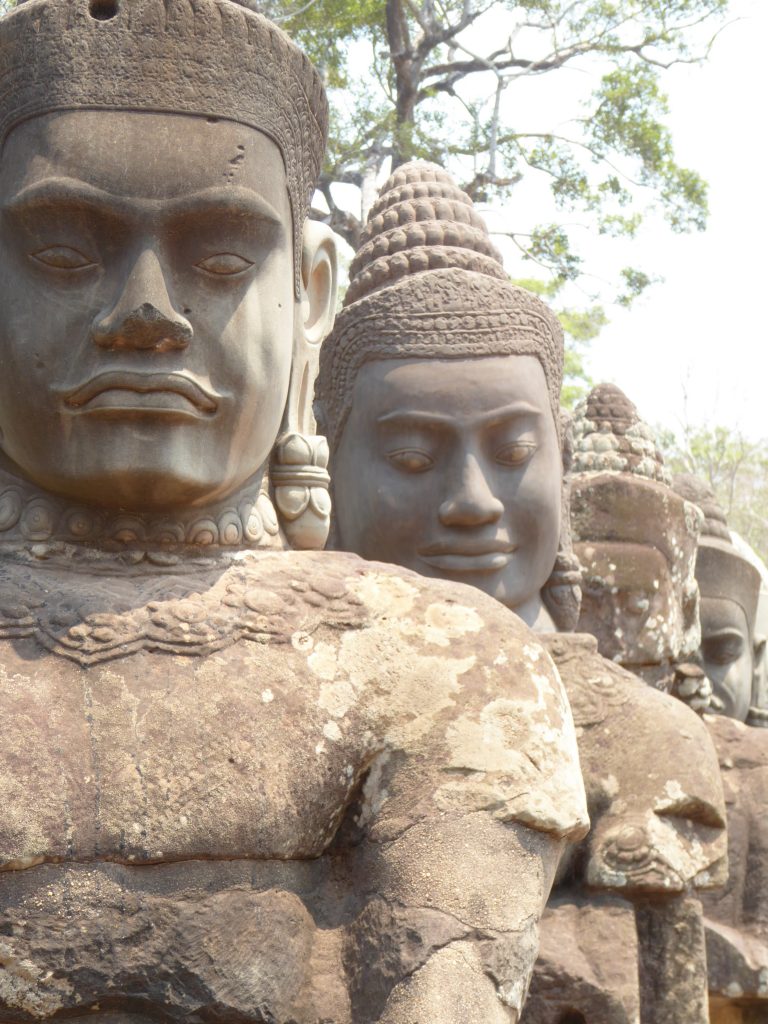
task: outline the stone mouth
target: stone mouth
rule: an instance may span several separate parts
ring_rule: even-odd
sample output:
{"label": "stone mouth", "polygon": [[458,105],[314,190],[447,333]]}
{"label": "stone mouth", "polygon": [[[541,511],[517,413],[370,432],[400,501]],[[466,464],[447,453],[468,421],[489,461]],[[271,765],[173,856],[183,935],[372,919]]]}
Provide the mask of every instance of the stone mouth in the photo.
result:
{"label": "stone mouth", "polygon": [[176,400],[180,397],[200,413],[211,416],[217,411],[221,397],[205,388],[186,374],[176,373],[140,373],[124,371],[110,371],[96,376],[74,389],[64,394],[65,405],[71,409],[84,411],[89,408],[117,408],[130,402],[148,408],[162,408],[169,397]]}

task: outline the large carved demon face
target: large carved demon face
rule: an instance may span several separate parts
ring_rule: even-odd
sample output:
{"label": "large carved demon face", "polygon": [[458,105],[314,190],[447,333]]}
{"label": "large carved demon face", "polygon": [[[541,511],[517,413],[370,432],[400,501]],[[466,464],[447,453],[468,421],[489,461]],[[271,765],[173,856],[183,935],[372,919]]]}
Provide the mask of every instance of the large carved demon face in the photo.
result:
{"label": "large carved demon face", "polygon": [[0,165],[1,228],[0,233],[0,424],[2,452],[28,477],[51,491],[112,505],[152,507],[196,504],[231,493],[265,464],[279,430],[288,392],[295,311],[291,220],[283,161],[276,144],[255,130],[215,119],[148,113],[78,111],[47,115],[22,124],[8,138]]}

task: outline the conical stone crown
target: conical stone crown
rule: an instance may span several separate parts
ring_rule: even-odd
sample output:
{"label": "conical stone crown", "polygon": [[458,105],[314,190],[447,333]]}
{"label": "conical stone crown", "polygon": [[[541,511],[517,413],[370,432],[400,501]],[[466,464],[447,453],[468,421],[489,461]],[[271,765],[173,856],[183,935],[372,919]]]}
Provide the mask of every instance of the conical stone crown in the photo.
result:
{"label": "conical stone crown", "polygon": [[471,198],[457,186],[442,168],[426,162],[412,162],[399,167],[385,183],[378,199],[372,208],[361,238],[360,246],[350,266],[350,284],[344,301],[347,305],[407,275],[428,270],[454,268],[473,271],[501,280],[507,279],[500,254],[491,241],[484,221],[474,208]]}
{"label": "conical stone crown", "polygon": [[574,473],[605,472],[629,473],[665,484],[671,484],[671,478],[657,444],[654,432],[640,417],[636,407],[615,384],[601,384],[594,387],[586,399],[578,405],[574,414]]}

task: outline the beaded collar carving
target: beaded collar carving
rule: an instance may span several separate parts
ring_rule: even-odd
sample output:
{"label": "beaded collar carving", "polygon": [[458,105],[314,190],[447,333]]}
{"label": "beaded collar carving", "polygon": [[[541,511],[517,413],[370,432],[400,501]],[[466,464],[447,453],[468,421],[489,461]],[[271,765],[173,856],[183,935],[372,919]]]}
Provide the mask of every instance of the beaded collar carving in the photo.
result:
{"label": "beaded collar carving", "polygon": [[174,565],[186,556],[250,549],[281,549],[285,546],[270,496],[261,484],[251,485],[219,505],[174,513],[129,512],[76,504],[52,495],[0,468],[0,550],[16,550],[43,559],[62,554],[69,549],[88,549],[89,555],[98,560],[100,554],[111,558],[116,553],[133,561],[147,560],[157,565]]}

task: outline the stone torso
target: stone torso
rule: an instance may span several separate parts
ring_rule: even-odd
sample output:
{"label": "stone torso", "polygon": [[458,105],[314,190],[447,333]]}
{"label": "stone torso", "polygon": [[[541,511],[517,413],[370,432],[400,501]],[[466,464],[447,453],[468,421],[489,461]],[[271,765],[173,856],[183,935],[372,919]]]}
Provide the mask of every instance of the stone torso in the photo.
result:
{"label": "stone torso", "polygon": [[[251,553],[227,560],[157,566],[144,559],[116,573],[114,561],[7,559],[0,562],[0,707],[5,736],[0,752],[0,1021],[18,1022],[81,1012],[105,1021],[204,1020],[351,1022],[355,1014],[348,929],[368,900],[364,870],[353,867],[362,836],[386,843],[439,806],[494,806],[499,816],[564,836],[579,828],[579,784],[557,751],[567,712],[542,649],[509,636],[510,615],[483,598],[486,615],[455,600],[456,588],[335,553]],[[482,774],[489,735],[515,753],[495,755],[497,771]],[[519,701],[499,690],[491,665],[503,665]],[[412,761],[425,766],[398,781],[389,770]]]}
{"label": "stone torso", "polygon": [[[349,1020],[349,1000],[343,985],[339,918],[321,932],[314,921],[329,885],[320,856],[331,840],[376,746],[366,747],[359,716],[340,716],[341,705],[324,698],[323,656],[333,660],[344,627],[361,628],[366,609],[346,588],[342,572],[308,571],[311,558],[295,557],[293,573],[277,573],[274,561],[120,576],[3,564],[1,579],[0,714],[5,725],[0,766],[4,809],[0,817],[0,855],[5,869],[40,867],[0,872],[0,964],[0,1020],[24,1020],[66,1009],[137,999],[136,1013],[156,1006],[179,1018],[217,1008],[254,1020]],[[320,651],[320,672],[306,671],[311,652]]]}
{"label": "stone torso", "polygon": [[355,714],[345,720],[346,742],[338,722],[339,708],[323,698],[323,659],[334,660],[343,628],[361,629],[366,612],[339,572],[308,573],[297,555],[295,573],[281,573],[274,559],[182,573],[138,573],[120,578],[41,567],[31,576],[23,565],[2,567],[2,714],[5,740],[0,758],[3,790],[9,803],[0,833],[0,856],[5,867],[25,867],[41,860],[104,859],[130,864],[204,857],[304,858],[318,856],[338,826],[338,814],[366,766],[362,723]]}
{"label": "stone torso", "polygon": [[768,733],[722,716],[708,716],[706,721],[717,750],[722,772],[728,821],[729,875],[724,888],[705,895],[704,904],[707,933],[707,950],[711,992],[715,1000],[735,1001],[746,1006],[760,1005],[764,1014],[768,999]]}
{"label": "stone torso", "polygon": [[636,1024],[639,1019],[638,950],[633,902],[651,896],[683,892],[688,885],[703,889],[723,882],[725,866],[724,810],[715,754],[702,722],[680,702],[647,686],[640,679],[597,653],[597,640],[587,635],[557,634],[540,637],[558,668],[574,714],[592,828],[584,842],[562,863],[558,885],[542,920],[540,951],[522,1024],[559,1024],[568,1011],[579,1011],[590,1024]]}

